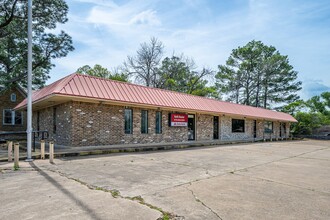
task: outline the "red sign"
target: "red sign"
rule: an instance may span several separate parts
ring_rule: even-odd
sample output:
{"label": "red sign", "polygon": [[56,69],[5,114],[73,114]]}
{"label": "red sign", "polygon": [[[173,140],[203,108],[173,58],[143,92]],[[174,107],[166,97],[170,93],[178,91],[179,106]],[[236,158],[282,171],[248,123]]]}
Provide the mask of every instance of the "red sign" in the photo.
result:
{"label": "red sign", "polygon": [[187,126],[188,124],[188,115],[186,114],[174,114],[174,113],[170,115],[170,126]]}

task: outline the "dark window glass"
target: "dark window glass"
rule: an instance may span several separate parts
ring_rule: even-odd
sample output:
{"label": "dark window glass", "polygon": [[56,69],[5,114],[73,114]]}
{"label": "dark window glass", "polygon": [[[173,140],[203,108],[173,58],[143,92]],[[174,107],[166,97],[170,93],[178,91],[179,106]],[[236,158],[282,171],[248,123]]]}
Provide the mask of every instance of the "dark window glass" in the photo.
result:
{"label": "dark window glass", "polygon": [[15,125],[21,125],[22,123],[22,112],[15,112]]}
{"label": "dark window glass", "polygon": [[[40,113],[38,110],[37,115],[37,129],[39,132],[40,128]],[[39,133],[38,132],[38,134],[39,134]]]}
{"label": "dark window glass", "polygon": [[8,109],[4,109],[3,116],[3,123],[6,124],[12,124],[12,110]]}
{"label": "dark window glass", "polygon": [[125,109],[124,113],[125,121],[125,134],[132,134],[133,132],[133,128],[132,130],[133,124],[133,120],[132,109]]}
{"label": "dark window glass", "polygon": [[53,133],[56,134],[56,127],[57,129],[56,125],[57,123],[56,116],[56,108],[53,108]]}
{"label": "dark window glass", "polygon": [[264,132],[267,133],[273,133],[273,122],[267,121],[264,123]]}
{"label": "dark window glass", "polygon": [[218,116],[214,116],[213,123],[213,138],[215,139],[219,139],[219,118]]}
{"label": "dark window glass", "polygon": [[232,132],[239,132],[244,133],[245,131],[245,120],[237,119],[232,119]]}
{"label": "dark window glass", "polygon": [[11,95],[11,100],[12,102],[16,102],[16,95],[17,94],[13,93]]}
{"label": "dark window glass", "polygon": [[141,133],[145,134],[148,133],[148,111],[146,110],[142,110],[141,113]]}
{"label": "dark window glass", "polygon": [[162,132],[162,113],[160,112],[156,112],[156,134],[161,134]]}

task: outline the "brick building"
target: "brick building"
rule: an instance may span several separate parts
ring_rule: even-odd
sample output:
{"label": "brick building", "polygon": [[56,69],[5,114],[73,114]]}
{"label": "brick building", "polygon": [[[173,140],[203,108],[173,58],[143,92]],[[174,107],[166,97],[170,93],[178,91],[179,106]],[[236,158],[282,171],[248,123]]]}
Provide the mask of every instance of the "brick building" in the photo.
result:
{"label": "brick building", "polygon": [[[121,144],[136,143],[178,142],[190,140],[229,140],[283,138],[288,138],[290,123],[297,121],[288,114],[254,107],[230,103],[202,97],[115,81],[79,74],[71,74],[38,91],[33,93],[33,130],[48,130],[50,135],[58,144],[76,146]],[[26,109],[26,99],[17,106],[16,110]]]}
{"label": "brick building", "polygon": [[21,110],[19,110],[15,111],[14,109],[17,104],[23,101],[27,96],[26,97],[26,92],[19,86],[13,86],[10,88],[0,90],[0,118],[1,122],[0,127],[0,132],[17,131],[26,131],[26,112]]}

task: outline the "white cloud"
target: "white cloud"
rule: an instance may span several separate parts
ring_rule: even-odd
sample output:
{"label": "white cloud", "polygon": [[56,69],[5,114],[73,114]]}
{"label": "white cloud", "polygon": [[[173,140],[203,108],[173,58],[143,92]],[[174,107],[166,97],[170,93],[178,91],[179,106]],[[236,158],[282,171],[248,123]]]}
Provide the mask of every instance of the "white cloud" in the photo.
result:
{"label": "white cloud", "polygon": [[[324,85],[330,85],[330,79],[326,72],[330,69],[330,65],[328,61],[330,44],[330,25],[321,24],[315,25],[313,21],[330,14],[330,4],[315,2],[300,3],[294,0],[283,1],[270,1],[252,0],[247,3],[240,3],[238,8],[231,8],[217,12],[218,8],[213,8],[204,1],[198,0],[178,3],[146,0],[127,1],[121,4],[110,1],[75,0],[75,7],[80,4],[89,3],[83,14],[69,14],[69,22],[62,26],[73,38],[77,49],[66,58],[56,61],[58,70],[69,73],[75,71],[77,67],[87,64],[92,65],[98,63],[110,68],[122,64],[127,55],[134,55],[141,42],[149,41],[151,36],[155,36],[165,44],[166,55],[171,56],[174,50],[177,54],[183,53],[187,56],[194,58],[198,67],[208,66],[216,70],[218,64],[224,64],[232,49],[242,46],[253,39],[260,40],[269,45],[274,45],[284,55],[288,55],[291,63],[299,73],[300,79],[304,81],[312,75],[317,79],[322,79]],[[56,67],[52,72],[56,72]],[[57,80],[56,76],[52,80]]]}
{"label": "white cloud", "polygon": [[152,10],[146,10],[134,16],[129,22],[129,24],[146,25],[157,26],[161,25],[161,23],[156,14],[157,14],[156,11]]}

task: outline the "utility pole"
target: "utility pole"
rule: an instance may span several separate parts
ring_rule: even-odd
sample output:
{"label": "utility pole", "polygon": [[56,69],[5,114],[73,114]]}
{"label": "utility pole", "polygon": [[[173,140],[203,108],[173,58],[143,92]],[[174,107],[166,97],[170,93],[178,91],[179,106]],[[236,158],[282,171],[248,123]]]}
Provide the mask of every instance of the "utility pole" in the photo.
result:
{"label": "utility pole", "polygon": [[28,88],[27,109],[27,157],[26,161],[32,161],[31,153],[32,139],[32,0],[28,0]]}

